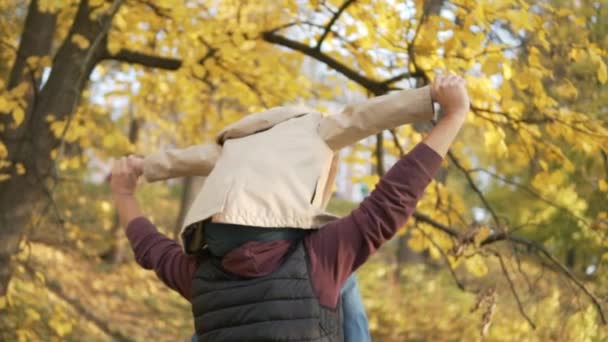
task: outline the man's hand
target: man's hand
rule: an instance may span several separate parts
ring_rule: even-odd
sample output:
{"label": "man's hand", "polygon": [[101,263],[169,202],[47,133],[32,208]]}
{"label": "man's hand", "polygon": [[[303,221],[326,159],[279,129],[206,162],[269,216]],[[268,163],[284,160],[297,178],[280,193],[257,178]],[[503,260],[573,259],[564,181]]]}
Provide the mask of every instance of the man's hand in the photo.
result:
{"label": "man's hand", "polygon": [[110,182],[112,191],[115,196],[132,195],[135,191],[138,177],[141,172],[138,175],[138,165],[135,159],[136,157],[131,156],[129,157],[122,157],[114,162]]}
{"label": "man's hand", "polygon": [[470,107],[470,102],[466,87],[465,82],[461,77],[453,75],[438,76],[432,86],[432,98],[441,105],[445,115],[433,128],[429,134],[424,138],[424,142],[441,156],[445,157],[452,143],[464,122]]}
{"label": "man's hand", "polygon": [[463,117],[468,113],[470,106],[470,102],[466,87],[466,82],[462,77],[454,75],[440,75],[434,80],[432,87],[432,96],[433,100],[439,103],[447,116],[456,116]]}
{"label": "man's hand", "polygon": [[131,156],[120,158],[114,162],[110,182],[111,187],[114,199],[115,206],[118,212],[121,224],[126,227],[132,220],[142,215],[134,194],[137,184],[138,177],[141,172],[138,173],[138,166],[137,161]]}

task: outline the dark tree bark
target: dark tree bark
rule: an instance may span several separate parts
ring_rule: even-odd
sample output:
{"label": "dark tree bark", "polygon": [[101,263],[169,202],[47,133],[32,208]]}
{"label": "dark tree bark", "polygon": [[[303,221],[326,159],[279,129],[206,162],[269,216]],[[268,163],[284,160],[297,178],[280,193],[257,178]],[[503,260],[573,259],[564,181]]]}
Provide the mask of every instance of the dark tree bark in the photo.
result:
{"label": "dark tree bark", "polygon": [[[33,212],[44,199],[50,200],[48,187],[53,181],[54,164],[50,152],[60,146],[61,137],[57,138],[50,129],[47,120],[48,116],[52,114],[58,119],[68,119],[76,107],[91,72],[105,51],[105,42],[112,18],[123,1],[114,0],[108,12],[93,20],[90,16],[91,10],[87,0],[82,0],[79,5],[73,23],[67,36],[54,57],[49,78],[38,94],[35,86],[31,88],[34,95],[30,99],[24,122],[18,127],[13,124],[6,125],[2,137],[7,147],[11,165],[3,167],[0,171],[11,175],[10,179],[0,183],[0,296],[6,293],[12,272],[10,264],[11,257],[18,251],[18,247]],[[31,53],[45,52],[43,48],[49,49],[54,32],[54,20],[38,12],[34,0],[25,23],[33,26],[24,28],[20,49],[24,53],[19,55],[11,76],[18,80],[24,69],[24,64],[19,58]],[[71,39],[76,33],[84,36],[90,43],[86,49],[80,49]],[[20,163],[25,167],[25,174],[19,174],[14,166]],[[39,32],[43,23],[49,32]],[[48,38],[44,42],[37,35]]]}
{"label": "dark tree bark", "polygon": [[49,55],[52,45],[56,22],[56,13],[46,13],[38,11],[38,0],[32,0],[29,6],[14,64],[10,73],[8,85],[8,89],[12,89],[20,83],[25,75],[27,77],[26,62],[27,58],[33,56],[44,56]]}

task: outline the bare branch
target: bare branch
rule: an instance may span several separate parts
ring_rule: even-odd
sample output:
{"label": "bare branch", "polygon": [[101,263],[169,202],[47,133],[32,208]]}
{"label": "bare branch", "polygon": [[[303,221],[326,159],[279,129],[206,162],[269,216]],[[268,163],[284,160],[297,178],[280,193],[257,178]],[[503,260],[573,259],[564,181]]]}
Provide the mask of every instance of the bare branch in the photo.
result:
{"label": "bare branch", "polygon": [[[530,249],[534,250],[549,259],[553,265],[571,281],[590,298],[598,313],[603,324],[608,324],[599,298],[590,290],[565,266],[542,245],[530,240],[524,238],[510,235],[509,239],[510,241],[527,246]],[[481,243],[481,245],[486,245],[494,241],[500,241],[496,238],[490,239],[491,236]]]}
{"label": "bare branch", "polygon": [[520,298],[515,288],[515,286],[510,276],[507,268],[502,256],[497,252],[493,250],[489,252],[494,255],[499,261],[503,274],[507,280],[509,284],[510,289],[517,303],[519,310],[521,314],[527,321],[532,328],[532,329],[536,329],[536,325],[532,320],[526,313]]}
{"label": "bare branch", "polygon": [[450,151],[448,151],[448,157],[457,168],[462,171],[470,186],[477,195],[491,215],[494,221],[497,228],[501,227],[500,226],[500,221],[498,216],[492,207],[489,202],[485,197],[483,193],[476,184],[472,177],[470,172],[465,168],[463,166],[455,155]]}
{"label": "bare branch", "polygon": [[405,79],[416,77],[424,77],[423,73],[419,72],[406,72],[399,74],[384,81],[381,83],[387,86],[391,85],[391,84],[402,80]]}
{"label": "bare branch", "polygon": [[375,95],[380,95],[387,92],[387,87],[380,82],[366,77],[339,61],[330,56],[323,53],[314,48],[302,43],[277,34],[272,31],[267,31],[262,34],[262,38],[267,42],[275,44],[289,48],[293,50],[298,51],[323,63],[371,92]]}
{"label": "bare branch", "polygon": [[339,8],[337,12],[335,12],[331,19],[326,26],[324,31],[322,35],[318,41],[315,47],[315,50],[319,51],[321,50],[321,46],[323,42],[331,31],[332,27],[337,20],[341,15],[351,4],[355,2],[355,0],[346,0]]}
{"label": "bare branch", "polygon": [[[572,282],[591,300],[597,311],[603,324],[608,324],[599,298],[589,289],[565,266],[554,256],[543,245],[531,240],[511,234],[507,234],[505,231],[489,235],[479,246],[486,246],[501,241],[506,241],[526,246],[530,251],[534,251],[550,260],[555,267],[554,271],[564,274]],[[441,231],[455,238],[459,238],[462,234],[456,230],[434,220],[426,214],[416,211],[412,216],[419,221],[424,222]]]}
{"label": "bare branch", "polygon": [[405,155],[404,149],[403,148],[394,129],[390,129],[389,131],[392,137],[394,145],[398,149],[399,153],[400,158],[401,157]]}
{"label": "bare branch", "polygon": [[148,67],[174,71],[178,69],[182,66],[182,60],[169,57],[156,56],[143,53],[126,49],[121,49],[117,54],[113,55],[107,55],[104,59],[110,59],[128,63],[136,64]]}
{"label": "bare branch", "polygon": [[384,141],[383,132],[381,132],[377,134],[376,135],[375,153],[376,159],[376,173],[381,177],[383,176],[385,172],[384,157]]}
{"label": "bare branch", "polygon": [[464,283],[460,281],[455,272],[445,251],[434,241],[430,235],[426,233],[422,228],[416,227],[423,235],[427,239],[428,239],[439,252],[442,256],[455,282],[460,289],[467,292],[476,293],[476,290],[470,290],[465,287]]}
{"label": "bare branch", "polygon": [[167,13],[167,9],[161,7],[157,5],[150,1],[147,1],[141,0],[137,2],[139,2],[146,6],[147,7],[159,17],[170,20],[172,20],[171,16]]}
{"label": "bare branch", "polygon": [[522,184],[508,179],[504,177],[486,169],[482,168],[474,168],[467,171],[471,173],[478,172],[483,172],[507,184],[512,185],[524,191],[530,195],[540,200],[545,203],[550,205],[564,212],[589,226],[589,224],[586,219],[572,212],[567,208],[556,203],[544,197],[528,187]]}

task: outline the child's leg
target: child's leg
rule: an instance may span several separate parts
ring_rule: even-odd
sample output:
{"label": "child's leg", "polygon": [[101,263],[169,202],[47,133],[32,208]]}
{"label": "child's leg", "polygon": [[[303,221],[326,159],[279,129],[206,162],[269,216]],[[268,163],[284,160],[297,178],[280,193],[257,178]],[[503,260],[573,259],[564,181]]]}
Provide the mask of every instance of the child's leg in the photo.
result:
{"label": "child's leg", "polygon": [[368,321],[366,315],[365,310],[355,274],[352,274],[344,285],[341,291],[341,299],[343,315],[343,322],[344,342],[366,342],[371,341],[369,330]]}

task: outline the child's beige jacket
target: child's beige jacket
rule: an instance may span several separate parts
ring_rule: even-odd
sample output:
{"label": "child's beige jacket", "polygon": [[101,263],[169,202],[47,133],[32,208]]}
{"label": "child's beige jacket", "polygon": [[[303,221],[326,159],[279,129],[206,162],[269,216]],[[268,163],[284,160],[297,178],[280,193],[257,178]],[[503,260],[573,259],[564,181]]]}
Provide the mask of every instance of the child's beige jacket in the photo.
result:
{"label": "child's beige jacket", "polygon": [[312,109],[300,106],[279,107],[249,115],[239,121],[224,128],[218,135],[215,143],[194,146],[183,149],[161,151],[144,158],[144,174],[148,182],[189,175],[207,176],[205,183],[187,213],[181,234],[186,252],[194,253],[204,245],[201,223],[209,219],[219,222],[266,227],[287,227],[307,229],[317,228],[335,217],[324,212],[331,195],[336,169],[336,151],[361,139],[400,125],[432,119],[434,114],[429,86],[417,89],[400,91],[370,99],[362,103],[348,106],[339,114],[324,116]]}

